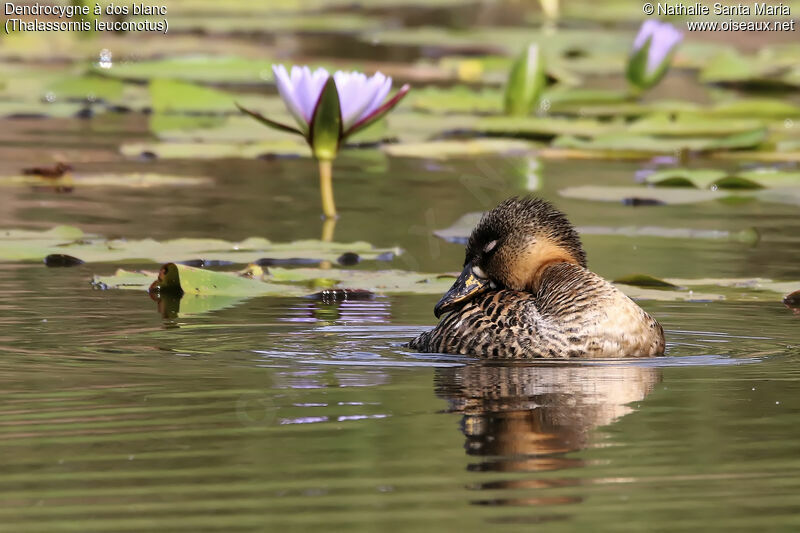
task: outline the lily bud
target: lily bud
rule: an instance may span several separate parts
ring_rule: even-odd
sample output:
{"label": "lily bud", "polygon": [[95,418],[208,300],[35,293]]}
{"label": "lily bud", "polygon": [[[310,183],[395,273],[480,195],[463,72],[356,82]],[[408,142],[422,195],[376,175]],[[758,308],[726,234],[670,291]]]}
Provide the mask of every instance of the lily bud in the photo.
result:
{"label": "lily bud", "polygon": [[683,34],[669,23],[662,23],[655,20],[648,20],[641,27],[634,41],[632,51],[627,64],[626,76],[630,84],[639,90],[646,90],[658,84],[669,68],[676,48],[683,38]]}
{"label": "lily bud", "polygon": [[546,81],[543,55],[537,44],[532,44],[522,52],[513,65],[510,73],[505,92],[504,104],[505,114],[522,116],[530,114],[538,106],[539,100],[545,85]]}

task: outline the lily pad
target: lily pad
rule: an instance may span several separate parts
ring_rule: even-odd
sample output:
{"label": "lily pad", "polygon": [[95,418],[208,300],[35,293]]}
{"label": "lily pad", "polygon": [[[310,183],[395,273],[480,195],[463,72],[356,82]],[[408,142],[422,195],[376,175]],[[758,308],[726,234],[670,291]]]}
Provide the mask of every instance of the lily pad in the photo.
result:
{"label": "lily pad", "polygon": [[112,187],[135,188],[168,187],[174,187],[207,185],[213,183],[213,179],[206,177],[178,176],[150,173],[108,174],[82,174],[68,173],[56,178],[33,175],[25,175],[0,177],[0,187],[17,186],[66,187]]}
{"label": "lily pad", "polygon": [[648,176],[645,180],[648,183],[660,186],[693,187],[701,188],[758,189],[763,188],[800,186],[800,172],[766,168],[735,172],[731,174],[724,171],[713,169],[694,169],[676,168],[659,170]]}
{"label": "lily pad", "polygon": [[[377,271],[361,271],[312,268],[285,269],[277,267],[255,280],[236,272],[212,272],[182,265],[165,264],[159,273],[118,271],[113,276],[94,276],[93,283],[96,287],[154,291],[169,294],[188,294],[196,296],[226,296],[242,298],[261,296],[291,297],[308,296],[319,292],[319,286],[335,290],[349,290],[383,294],[441,294],[449,288],[455,279],[455,274],[429,274],[397,270]],[[649,276],[637,275],[615,281],[624,293],[633,298],[667,301],[712,301],[716,300],[771,301],[778,298],[800,282],[780,282],[764,279],[669,279],[663,280]]]}
{"label": "lily pad", "polygon": [[311,268],[286,269],[278,267],[271,268],[259,279],[253,279],[236,272],[217,272],[170,263],[163,266],[161,272],[131,272],[120,269],[112,276],[94,276],[93,284],[98,287],[137,290],[145,290],[161,278],[155,286],[167,291],[179,288],[185,293],[198,295],[263,296],[308,296],[317,292],[320,288],[357,289],[383,294],[440,294],[445,292],[455,280],[455,275],[429,274],[397,270],[372,271]]}
{"label": "lily pad", "polygon": [[753,118],[755,117],[769,119],[783,119],[787,118],[800,117],[800,107],[790,102],[783,100],[763,98],[748,98],[718,103],[706,112],[699,112],[700,115],[707,113],[714,116]]}
{"label": "lily pad", "polygon": [[445,159],[453,157],[464,157],[491,154],[516,153],[525,153],[531,150],[531,144],[525,141],[508,139],[472,139],[470,140],[447,140],[418,143],[389,144],[382,147],[385,152],[396,157],[407,157],[437,159]]}
{"label": "lily pad", "polygon": [[474,126],[477,131],[498,135],[520,136],[543,139],[549,139],[561,135],[570,135],[591,137],[598,136],[614,131],[614,127],[596,120],[588,119],[571,119],[560,117],[511,117],[499,116],[482,118],[476,122]]}
{"label": "lily pad", "polygon": [[272,81],[272,60],[250,59],[234,56],[218,56],[194,55],[133,62],[129,61],[115,63],[112,69],[95,68],[98,75],[133,81],[148,81],[152,79],[168,79],[212,83],[261,84]]}
{"label": "lily pad", "polygon": [[310,156],[311,152],[306,143],[288,138],[284,140],[254,143],[218,143],[184,142],[140,143],[128,143],[121,145],[120,152],[127,157],[153,157],[163,159],[209,159],[236,158],[251,159],[266,156],[283,156],[287,157]]}
{"label": "lily pad", "polygon": [[461,85],[450,88],[427,87],[412,91],[408,97],[408,105],[415,109],[439,114],[452,113],[497,113],[502,111],[503,90],[493,88],[484,88],[480,90],[473,90]]}
{"label": "lily pad", "polygon": [[[738,231],[692,229],[688,228],[669,228],[650,226],[637,227],[633,226],[617,227],[595,226],[580,226],[576,228],[581,235],[591,235],[633,237],[647,237],[681,239],[693,239],[726,240],[751,244],[759,241],[759,234],[754,228]],[[477,224],[482,216],[483,212],[474,212],[463,215],[449,227],[434,231],[436,236],[446,241],[458,244],[466,244],[473,229]]]}
{"label": "lily pad", "polygon": [[153,111],[157,113],[193,112],[213,113],[217,112],[232,113],[236,111],[233,96],[225,92],[182,81],[166,79],[155,79],[150,82],[149,87]]}
{"label": "lily pad", "polygon": [[97,76],[83,76],[79,77],[66,77],[47,85],[44,93],[40,97],[68,101],[74,100],[91,102],[98,101],[119,101],[124,91],[124,85],[121,81]]}
{"label": "lily pad", "polygon": [[635,200],[651,200],[657,204],[675,205],[699,203],[726,198],[729,194],[723,191],[703,190],[684,188],[656,188],[612,186],[579,186],[561,189],[559,193],[562,197],[596,201],[635,204]]}
{"label": "lily pad", "polygon": [[644,135],[654,135],[662,137],[716,138],[723,137],[729,138],[736,134],[762,134],[766,126],[764,122],[759,120],[732,118],[728,119],[701,117],[694,115],[680,114],[676,116],[669,116],[665,114],[655,114],[638,119],[627,128],[628,133]]}
{"label": "lily pad", "polygon": [[632,274],[615,279],[613,283],[618,284],[622,284],[639,287],[662,288],[666,288],[673,289],[678,287],[676,285],[666,281],[649,275],[641,274]]}
{"label": "lily pad", "polygon": [[712,58],[703,68],[700,73],[700,80],[706,83],[765,86],[770,87],[787,85],[781,78],[785,69],[783,65],[777,64],[763,57],[759,58],[751,56],[746,56],[739,52],[731,50],[727,50]]}
{"label": "lily pad", "polygon": [[274,295],[279,294],[288,296],[304,294],[302,290],[294,286],[286,285],[277,286],[275,284],[228,272],[220,272],[167,262],[161,269],[156,280],[151,280],[150,291],[167,292],[182,294],[217,296],[221,295],[230,296],[245,296]]}
{"label": "lily pad", "polygon": [[766,138],[766,130],[754,130],[722,137],[661,137],[650,135],[622,134],[617,133],[613,134],[599,135],[589,139],[580,138],[575,136],[564,136],[556,138],[553,142],[553,147],[576,149],[587,151],[591,150],[605,152],[638,152],[651,154],[670,153],[681,151],[710,151],[723,149],[748,148],[760,145]]}
{"label": "lily pad", "polygon": [[89,263],[106,262],[130,263],[135,262],[182,262],[199,259],[240,264],[247,264],[264,258],[279,259],[301,258],[322,261],[335,261],[346,252],[357,253],[362,260],[372,260],[402,253],[398,248],[376,248],[366,242],[335,243],[312,240],[303,240],[290,243],[276,243],[256,236],[237,243],[215,239],[176,239],[167,241],[110,239],[84,234],[76,228],[59,227],[53,230],[42,232],[11,230],[0,230],[0,260],[13,261],[38,261],[51,254],[67,254]]}

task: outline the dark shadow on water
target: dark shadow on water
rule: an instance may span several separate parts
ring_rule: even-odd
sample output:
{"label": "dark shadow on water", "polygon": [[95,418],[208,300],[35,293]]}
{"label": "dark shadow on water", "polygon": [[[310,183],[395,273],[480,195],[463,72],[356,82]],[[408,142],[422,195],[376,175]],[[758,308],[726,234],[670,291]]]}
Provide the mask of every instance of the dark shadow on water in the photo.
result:
{"label": "dark shadow on water", "polygon": [[437,396],[447,400],[449,412],[462,413],[461,430],[465,437],[465,452],[476,460],[467,467],[471,471],[489,473],[494,478],[474,484],[469,488],[479,491],[501,491],[471,501],[477,505],[551,505],[580,503],[583,499],[573,496],[551,496],[540,490],[577,485],[580,481],[578,476],[560,478],[551,476],[504,479],[507,473],[542,473],[584,467],[585,461],[570,454],[590,446],[595,428],[613,424],[622,417],[635,411],[634,403],[644,400],[662,379],[662,371],[657,368],[627,365],[586,366],[573,364],[555,366],[490,365],[477,363],[463,366],[436,369],[435,390]]}

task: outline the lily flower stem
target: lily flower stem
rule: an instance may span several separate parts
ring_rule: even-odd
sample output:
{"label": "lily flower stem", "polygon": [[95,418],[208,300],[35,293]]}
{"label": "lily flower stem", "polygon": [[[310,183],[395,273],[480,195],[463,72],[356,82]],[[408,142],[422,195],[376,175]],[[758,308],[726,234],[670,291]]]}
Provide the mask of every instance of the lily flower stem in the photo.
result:
{"label": "lily flower stem", "polygon": [[333,218],[324,218],[322,225],[322,231],[321,240],[324,242],[333,242],[334,233],[336,225],[337,219]]}
{"label": "lily flower stem", "polygon": [[337,214],[334,199],[332,181],[332,160],[328,159],[319,159],[320,188],[323,212],[326,219],[333,219],[337,218]]}

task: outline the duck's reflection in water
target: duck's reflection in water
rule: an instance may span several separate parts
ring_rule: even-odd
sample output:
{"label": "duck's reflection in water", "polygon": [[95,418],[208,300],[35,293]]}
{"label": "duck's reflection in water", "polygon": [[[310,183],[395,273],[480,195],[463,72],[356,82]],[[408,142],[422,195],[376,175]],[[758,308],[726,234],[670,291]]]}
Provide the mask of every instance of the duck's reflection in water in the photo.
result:
{"label": "duck's reflection in water", "polygon": [[[628,365],[612,366],[603,365],[581,366],[576,364],[535,366],[515,364],[501,365],[476,363],[461,367],[436,369],[436,394],[448,401],[450,411],[463,413],[462,430],[466,438],[465,447],[467,454],[482,459],[469,465],[469,470],[485,472],[542,472],[583,466],[583,461],[566,454],[587,447],[595,428],[611,424],[634,410],[632,403],[643,400],[661,379],[660,369]],[[580,502],[580,497],[530,494],[519,497],[516,490],[535,489],[575,485],[580,481],[576,475],[565,478],[494,480],[476,484],[473,488],[480,490],[506,490],[514,492],[514,496],[482,499],[472,503],[499,505],[549,505]]]}

